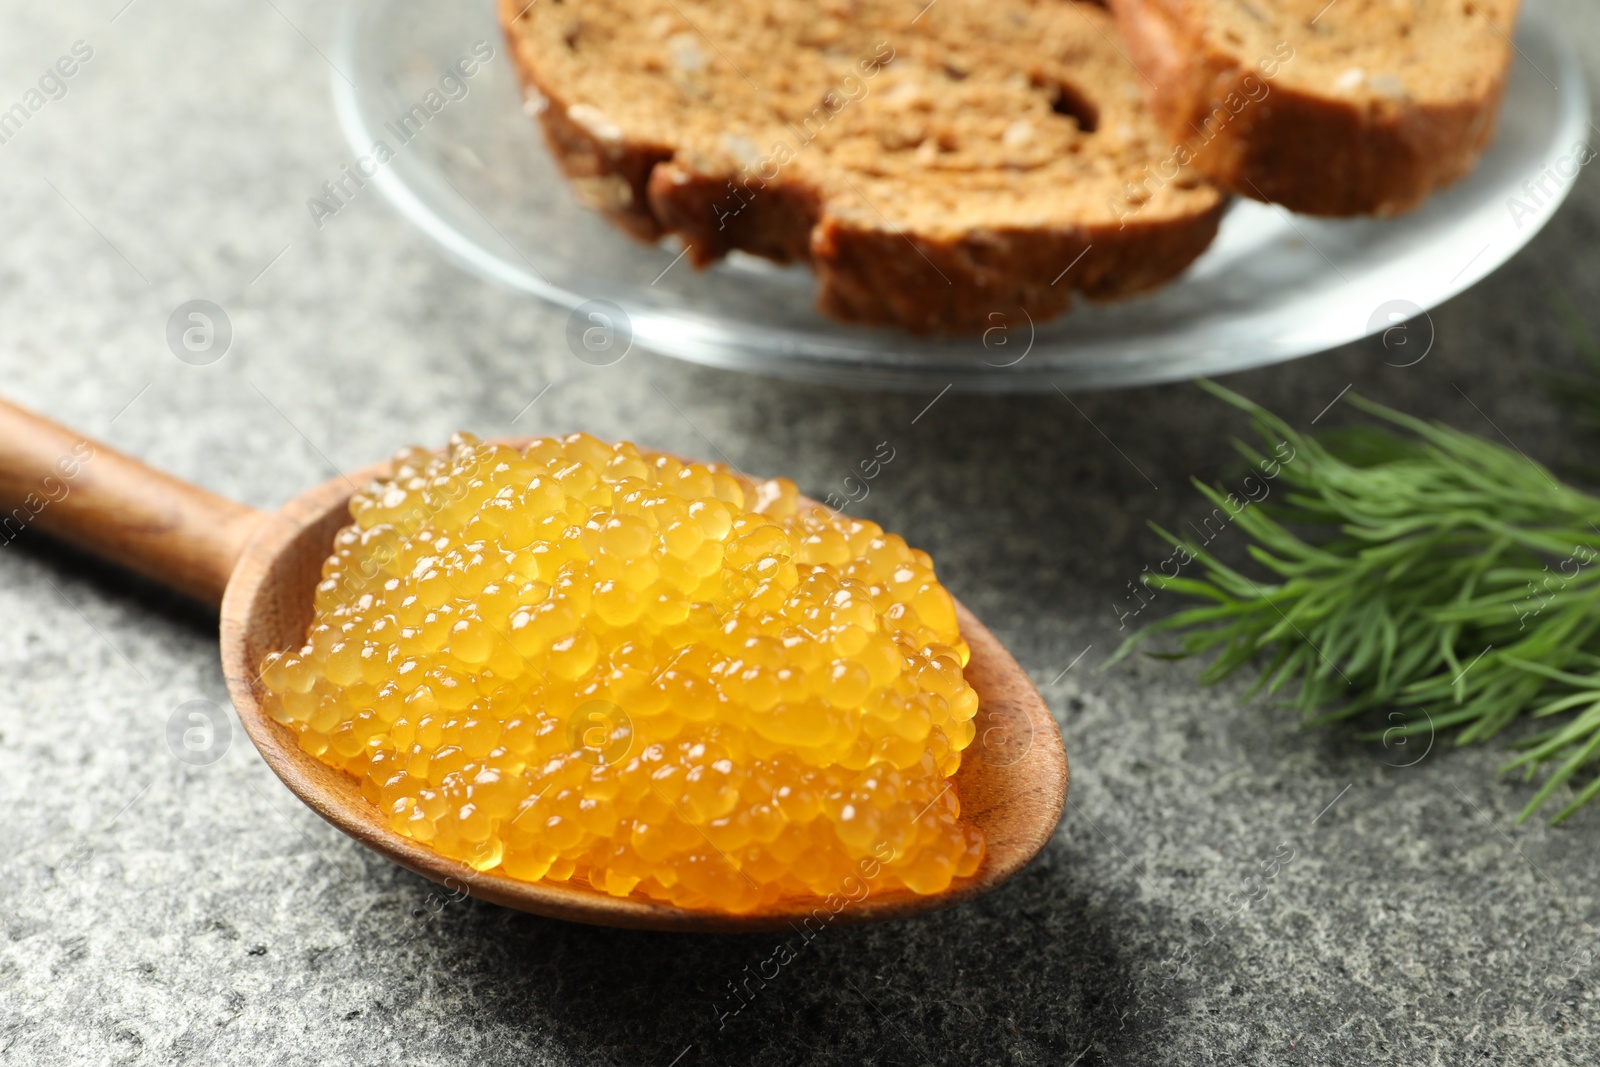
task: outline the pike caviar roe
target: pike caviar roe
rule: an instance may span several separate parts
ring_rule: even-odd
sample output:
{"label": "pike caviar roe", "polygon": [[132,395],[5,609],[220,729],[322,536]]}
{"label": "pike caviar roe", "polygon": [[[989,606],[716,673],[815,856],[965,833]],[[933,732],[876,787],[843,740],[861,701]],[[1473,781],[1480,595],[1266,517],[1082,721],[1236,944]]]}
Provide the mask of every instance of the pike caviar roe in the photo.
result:
{"label": "pike caviar roe", "polygon": [[522,451],[457,434],[443,453],[408,447],[395,456],[392,475],[356,494],[316,591],[314,620],[303,649],[268,656],[262,671],[271,716],[294,730],[307,753],[353,775],[395,831],[476,868],[524,880],[582,880],[613,895],[637,894],[688,908],[749,912],[788,898],[859,892],[860,882],[932,895],[977,868],[984,851],[980,832],[958,821],[959,803],[949,781],[971,739],[978,697],[961,675],[969,656],[949,593],[937,582],[929,556],[875,525],[802,503],[790,481],[753,482],[722,466],[693,464],[582,434],[537,441]]}

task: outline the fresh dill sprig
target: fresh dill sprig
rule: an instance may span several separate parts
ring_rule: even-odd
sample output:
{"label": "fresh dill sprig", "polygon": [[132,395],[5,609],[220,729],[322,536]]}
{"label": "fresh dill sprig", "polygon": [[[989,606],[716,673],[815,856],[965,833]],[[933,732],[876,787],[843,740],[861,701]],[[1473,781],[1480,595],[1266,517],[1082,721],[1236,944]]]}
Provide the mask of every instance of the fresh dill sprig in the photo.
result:
{"label": "fresh dill sprig", "polygon": [[[1600,760],[1600,499],[1560,483],[1545,467],[1512,450],[1441,424],[1424,422],[1352,394],[1348,401],[1379,423],[1315,438],[1301,434],[1258,405],[1212,382],[1201,387],[1250,415],[1256,431],[1279,461],[1270,461],[1244,442],[1234,442],[1242,456],[1265,471],[1276,467],[1270,492],[1254,504],[1197,481],[1196,486],[1249,539],[1248,554],[1264,572],[1257,578],[1223,564],[1201,544],[1154,527],[1177,551],[1174,558],[1203,572],[1196,576],[1148,575],[1147,583],[1204,601],[1142,628],[1107,662],[1114,662],[1159,634],[1178,634],[1178,657],[1215,654],[1201,678],[1211,684],[1254,662],[1263,666],[1253,690],[1281,694],[1315,724],[1338,721],[1380,708],[1401,709],[1405,724],[1387,733],[1412,736],[1453,729],[1460,743],[1485,741],[1520,717],[1566,716],[1559,725],[1517,744],[1520,754],[1502,769],[1550,774],[1521,815],[1525,820],[1571,777]],[[1559,822],[1600,792],[1598,773],[1554,819]]]}

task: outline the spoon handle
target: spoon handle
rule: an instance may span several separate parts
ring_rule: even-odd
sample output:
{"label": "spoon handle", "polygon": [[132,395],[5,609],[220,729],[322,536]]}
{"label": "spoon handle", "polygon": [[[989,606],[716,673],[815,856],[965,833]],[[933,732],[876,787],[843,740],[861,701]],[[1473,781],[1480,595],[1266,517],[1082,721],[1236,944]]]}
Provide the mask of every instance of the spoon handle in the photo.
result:
{"label": "spoon handle", "polygon": [[47,533],[211,605],[219,605],[234,567],[264,514],[157,471],[102,444],[0,399],[0,551],[31,527]]}

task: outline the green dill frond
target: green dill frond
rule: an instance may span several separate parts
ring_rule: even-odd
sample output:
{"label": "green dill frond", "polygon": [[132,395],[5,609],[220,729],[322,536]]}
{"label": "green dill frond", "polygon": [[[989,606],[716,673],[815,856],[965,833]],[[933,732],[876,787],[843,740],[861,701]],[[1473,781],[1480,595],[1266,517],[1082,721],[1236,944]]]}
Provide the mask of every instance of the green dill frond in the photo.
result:
{"label": "green dill frond", "polygon": [[1165,634],[1176,638],[1178,656],[1211,655],[1201,679],[1212,684],[1252,664],[1261,669],[1252,693],[1266,690],[1317,724],[1349,719],[1376,708],[1399,708],[1407,714],[1401,735],[1453,730],[1460,744],[1491,739],[1520,717],[1563,716],[1561,724],[1521,743],[1506,769],[1548,775],[1522,817],[1540,808],[1562,784],[1587,770],[1593,778],[1557,818],[1559,822],[1600,789],[1600,499],[1561,483],[1548,469],[1511,449],[1438,423],[1425,422],[1352,394],[1348,401],[1375,421],[1358,429],[1304,436],[1255,403],[1212,382],[1201,387],[1249,415],[1261,444],[1236,443],[1257,483],[1271,486],[1256,504],[1196,481],[1197,488],[1248,540],[1249,573],[1227,566],[1196,541],[1156,529],[1178,552],[1179,574],[1147,576],[1148,584],[1195,598],[1201,602],[1143,628],[1130,637],[1107,664]]}

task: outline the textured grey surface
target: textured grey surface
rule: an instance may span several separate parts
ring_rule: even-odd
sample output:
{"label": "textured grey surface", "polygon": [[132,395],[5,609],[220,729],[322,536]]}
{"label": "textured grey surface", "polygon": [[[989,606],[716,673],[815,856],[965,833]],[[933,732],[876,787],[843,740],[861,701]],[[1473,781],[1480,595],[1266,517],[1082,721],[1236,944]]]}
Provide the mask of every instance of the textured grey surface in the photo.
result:
{"label": "textured grey surface", "polygon": [[[943,398],[913,426],[930,397],[844,392],[693,369],[636,352],[612,368],[587,367],[565,350],[563,317],[482,284],[445,263],[370,191],[318,233],[303,202],[348,159],[327,102],[330,11],[307,0],[258,4],[155,0],[0,4],[0,105],[7,106],[79,38],[94,46],[94,59],[0,153],[0,386],[6,395],[221,492],[266,508],[406,441],[438,442],[457,427],[500,433],[548,385],[518,431],[587,430],[696,454],[720,448],[746,469],[787,473],[818,494],[885,438],[899,451],[861,509],[933,552],[948,583],[1016,653],[1057,712],[1074,767],[1071,803],[1054,842],[1018,881],[983,901],[926,919],[822,934],[736,1015],[728,986],[773,954],[774,938],[640,935],[569,926],[441,897],[432,886],[365,853],[293,801],[235,727],[227,755],[208,767],[179,763],[166,741],[169,716],[187,700],[225,701],[209,615],[30,535],[0,552],[0,1063],[810,1064],[1593,1063],[1600,1059],[1595,880],[1600,804],[1558,830],[1513,822],[1531,788],[1494,777],[1498,749],[1387,749],[1301,728],[1281,710],[1194,686],[1196,665],[1134,662],[1103,672],[1126,583],[1163,555],[1145,521],[1175,524],[1204,513],[1186,479],[1223,474],[1237,419],[1187,386],[1063,399]],[[1522,257],[1434,315],[1438,344],[1417,367],[1392,369],[1373,343],[1231,380],[1304,427],[1348,382],[1373,397],[1497,435],[1550,462],[1580,462],[1594,447],[1544,396],[1536,375],[1578,358],[1547,300],[1564,291],[1598,324],[1600,181],[1584,173],[1573,201]],[[225,305],[237,331],[231,353],[209,368],[180,364],[162,341],[168,313],[196,296]],[[1586,0],[1556,5],[1596,72],[1600,22]]]}

